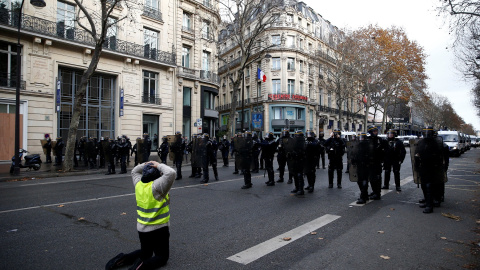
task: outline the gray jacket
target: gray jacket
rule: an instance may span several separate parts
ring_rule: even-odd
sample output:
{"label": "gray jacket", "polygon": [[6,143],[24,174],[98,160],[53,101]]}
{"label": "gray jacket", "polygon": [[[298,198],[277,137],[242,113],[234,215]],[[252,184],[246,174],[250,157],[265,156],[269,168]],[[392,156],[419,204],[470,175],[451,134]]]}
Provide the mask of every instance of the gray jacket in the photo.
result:
{"label": "gray jacket", "polygon": [[[152,185],[152,193],[155,199],[159,200],[159,201],[163,200],[168,193],[172,186],[176,177],[176,172],[170,167],[164,164],[160,164],[156,167],[161,173],[161,177],[155,180]],[[141,181],[143,169],[146,163],[143,163],[136,166],[131,172],[134,186]],[[155,225],[145,225],[137,222],[137,230],[140,232],[148,232],[153,231],[162,227],[169,226],[169,222],[165,224]]]}

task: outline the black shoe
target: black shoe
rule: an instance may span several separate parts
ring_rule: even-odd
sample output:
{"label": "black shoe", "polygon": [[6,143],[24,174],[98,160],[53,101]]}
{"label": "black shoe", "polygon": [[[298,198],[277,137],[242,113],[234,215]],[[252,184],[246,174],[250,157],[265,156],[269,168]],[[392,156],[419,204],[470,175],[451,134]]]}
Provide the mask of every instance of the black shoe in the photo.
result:
{"label": "black shoe", "polygon": [[389,188],[389,186],[384,185],[384,187],[383,185],[381,189],[388,190]]}
{"label": "black shoe", "polygon": [[139,268],[140,268],[143,263],[144,262],[140,259],[137,259],[134,263],[128,270],[135,270]]}
{"label": "black shoe", "polygon": [[271,182],[267,182],[266,185],[269,186],[274,186],[275,184],[275,182],[273,181],[269,181]]}
{"label": "black shoe", "polygon": [[252,187],[251,183],[250,185],[244,185],[240,188],[243,189],[248,189]]}
{"label": "black shoe", "polygon": [[308,190],[313,187],[310,186],[308,186],[303,189]]}
{"label": "black shoe", "polygon": [[308,190],[308,193],[313,193],[314,191],[314,187],[310,187],[306,190]]}
{"label": "black shoe", "polygon": [[423,213],[427,213],[425,214],[432,213],[433,212],[433,208],[427,207],[423,210]]}
{"label": "black shoe", "polygon": [[425,203],[426,202],[425,199],[421,199],[420,198],[419,203]]}
{"label": "black shoe", "polygon": [[438,201],[434,200],[433,205],[435,207],[440,207],[441,205],[440,201]]}
{"label": "black shoe", "polygon": [[201,174],[197,174],[196,176],[195,174],[195,178],[201,178]]}
{"label": "black shoe", "polygon": [[204,179],[199,182],[201,183],[208,183],[209,181],[210,180]]}
{"label": "black shoe", "polygon": [[338,184],[337,187],[338,189],[342,189],[342,185],[340,184]]}
{"label": "black shoe", "polygon": [[326,167],[322,167],[322,169],[326,169]]}
{"label": "black shoe", "polygon": [[110,270],[118,268],[125,265],[124,256],[125,256],[124,253],[120,253],[109,261],[107,263],[105,267],[106,270]]}
{"label": "black shoe", "polygon": [[291,180],[293,179],[289,179],[287,182],[287,184],[292,184],[293,181]]}
{"label": "black shoe", "polygon": [[296,194],[298,191],[299,190],[295,189],[291,191],[292,194]]}
{"label": "black shoe", "polygon": [[373,200],[380,200],[381,198],[381,196],[377,194],[372,194],[374,195],[370,196],[370,199]]}
{"label": "black shoe", "polygon": [[365,204],[366,202],[367,201],[362,198],[359,198],[356,203],[357,204]]}
{"label": "black shoe", "polygon": [[421,208],[426,208],[426,204],[424,203],[420,203],[419,206]]}
{"label": "black shoe", "polygon": [[285,181],[283,179],[279,179],[278,178],[277,183],[281,183]]}
{"label": "black shoe", "polygon": [[297,191],[296,195],[304,195],[304,191],[305,190],[301,189]]}
{"label": "black shoe", "polygon": [[182,177],[181,174],[179,177],[178,175],[175,179],[175,180],[179,180],[183,178]]}
{"label": "black shoe", "polygon": [[349,173],[348,169],[346,172],[345,170],[345,173]]}
{"label": "black shoe", "polygon": [[194,178],[195,176],[196,175],[192,175],[188,176],[188,178]]}
{"label": "black shoe", "polygon": [[233,174],[239,174],[239,172],[238,171],[234,171]]}
{"label": "black shoe", "polygon": [[328,187],[329,188],[333,188],[333,184],[329,184]]}
{"label": "black shoe", "polygon": [[397,186],[396,189],[397,192],[401,192],[402,190],[400,186]]}

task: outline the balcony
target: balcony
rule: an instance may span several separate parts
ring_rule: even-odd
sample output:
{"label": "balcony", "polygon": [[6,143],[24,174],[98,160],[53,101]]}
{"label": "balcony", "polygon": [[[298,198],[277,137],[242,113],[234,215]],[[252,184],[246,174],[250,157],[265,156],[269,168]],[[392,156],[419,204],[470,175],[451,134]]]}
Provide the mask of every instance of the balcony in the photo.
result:
{"label": "balcony", "polygon": [[227,64],[221,67],[220,67],[218,72],[221,73],[225,72],[230,66],[230,68],[235,66],[239,64],[240,64],[241,60],[241,57],[240,57],[236,58],[237,59],[231,61]]}
{"label": "balcony", "polygon": [[[324,112],[338,115],[339,113],[339,109],[333,108],[328,107],[323,105],[318,105],[317,110],[317,111],[322,112]],[[342,111],[342,116],[345,116],[353,118],[362,119],[364,118],[364,115],[357,113],[348,112],[343,110]]]}
{"label": "balcony", "polygon": [[206,82],[215,84],[219,87],[220,81],[219,76],[211,71],[203,70],[197,70],[184,67],[179,67],[178,70],[178,75],[179,77],[183,77],[190,78],[196,80],[200,80]]}
{"label": "balcony", "polygon": [[158,9],[145,5],[143,11],[142,15],[156,20],[161,21],[163,22],[162,18],[162,14]]}
{"label": "balcony", "polygon": [[[54,22],[35,17],[28,15],[22,14],[21,27],[22,30],[73,42],[80,44],[95,47],[95,42],[89,33],[81,29],[67,26],[62,22]],[[115,52],[135,57],[147,59],[161,63],[174,66],[176,65],[176,56],[175,54],[159,50],[142,45],[117,39],[115,37],[111,37],[106,40],[107,45],[104,45],[104,50]],[[14,19],[16,17],[14,12],[9,11],[7,12],[0,12],[0,26],[7,26],[16,31],[17,23]]]}
{"label": "balcony", "polygon": [[[258,97],[250,98],[245,99],[244,105],[247,106],[253,105],[257,105],[264,102],[266,100],[261,96]],[[221,105],[216,107],[216,111],[223,111],[230,110],[232,106],[232,103],[226,103],[228,104]],[[242,100],[238,100],[236,106],[237,110],[242,108]]]}
{"label": "balcony", "polygon": [[157,96],[159,95],[143,95],[142,98],[142,103],[146,103],[151,104],[160,105],[162,104],[161,100],[162,99]]}
{"label": "balcony", "polygon": [[[10,73],[0,72],[0,87],[12,88],[16,88],[17,82],[17,76],[14,75]],[[25,90],[26,88],[26,83],[23,79],[22,81],[23,77],[22,75],[20,78],[20,89]]]}
{"label": "balcony", "polygon": [[189,34],[194,35],[194,30],[189,26],[182,26],[182,32],[185,32]]}

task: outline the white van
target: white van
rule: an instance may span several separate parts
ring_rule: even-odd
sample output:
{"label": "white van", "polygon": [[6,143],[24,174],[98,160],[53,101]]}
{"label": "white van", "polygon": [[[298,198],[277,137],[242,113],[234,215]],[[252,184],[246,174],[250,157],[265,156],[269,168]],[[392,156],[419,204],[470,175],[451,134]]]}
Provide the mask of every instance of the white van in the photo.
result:
{"label": "white van", "polygon": [[353,140],[353,136],[356,136],[356,133],[354,132],[346,131],[342,131],[341,134],[341,138],[345,140],[343,141],[351,141]]}
{"label": "white van", "polygon": [[459,156],[463,153],[464,145],[460,132],[456,131],[438,131],[438,136],[443,138],[443,142],[448,145],[450,154],[452,156]]}

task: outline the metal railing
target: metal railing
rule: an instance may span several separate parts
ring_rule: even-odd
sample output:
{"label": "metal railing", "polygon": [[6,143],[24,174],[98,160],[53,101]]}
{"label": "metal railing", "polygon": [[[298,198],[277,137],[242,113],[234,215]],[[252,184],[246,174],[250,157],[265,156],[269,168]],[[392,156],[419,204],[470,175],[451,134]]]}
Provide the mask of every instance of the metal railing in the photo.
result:
{"label": "metal railing", "polygon": [[[22,14],[21,29],[44,35],[71,41],[90,46],[95,46],[95,42],[93,38],[89,33],[82,29],[66,26],[64,22],[54,22],[28,15]],[[159,50],[138,44],[113,38],[106,41],[107,45],[104,45],[105,50],[117,52],[132,56],[144,58],[171,65],[176,65],[176,54]],[[4,25],[17,28],[18,13],[17,13],[0,8],[0,25]]]}
{"label": "metal railing", "polygon": [[[0,87],[15,88],[16,88],[17,84],[17,76],[10,73],[2,72],[0,72]],[[26,83],[23,79],[23,76],[20,76],[20,89],[25,90],[26,88]]]}
{"label": "metal railing", "polygon": [[182,31],[185,32],[189,33],[190,34],[194,35],[194,31],[191,27],[187,26],[182,26]]}
{"label": "metal railing", "polygon": [[143,95],[142,98],[142,103],[146,103],[151,104],[160,105],[162,104],[161,100],[162,102],[161,98],[158,97],[158,95]]}
{"label": "metal railing", "polygon": [[163,21],[162,18],[162,14],[158,9],[145,5],[143,10],[143,14],[141,14],[145,16],[156,20]]}
{"label": "metal railing", "polygon": [[211,71],[203,70],[199,70],[182,67],[181,67],[179,68],[178,69],[178,76],[185,77],[202,80],[208,82],[219,85],[220,83],[220,79],[217,73],[215,73]]}

